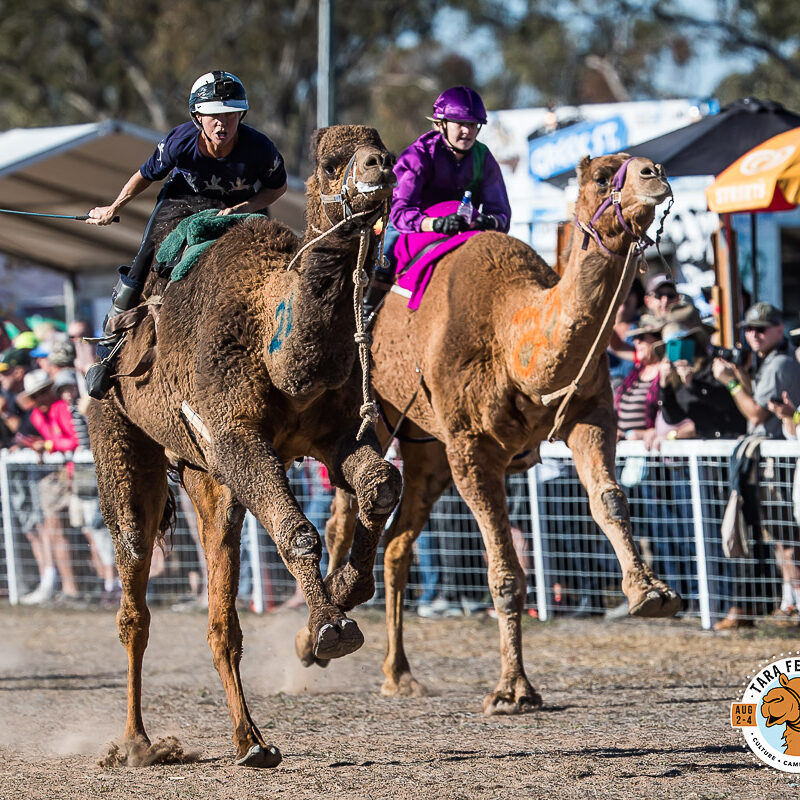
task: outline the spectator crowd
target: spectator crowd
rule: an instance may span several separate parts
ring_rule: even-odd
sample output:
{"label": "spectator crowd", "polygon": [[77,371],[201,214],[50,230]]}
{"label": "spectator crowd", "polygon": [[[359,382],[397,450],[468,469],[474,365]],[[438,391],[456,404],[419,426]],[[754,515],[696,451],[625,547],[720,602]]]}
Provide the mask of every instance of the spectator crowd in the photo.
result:
{"label": "spectator crowd", "polygon": [[[658,462],[658,479],[648,475],[665,441],[689,439],[794,439],[800,430],[800,354],[791,341],[800,329],[788,332],[780,310],[762,301],[749,306],[740,323],[741,347],[726,350],[711,344],[715,328],[676,287],[670,275],[656,274],[643,285],[637,280],[618,312],[608,352],[619,440],[641,440],[651,457],[627,457],[618,474],[634,509],[642,510],[647,522],[636,534],[643,552],[659,574],[688,598],[696,598],[689,471],[684,459],[665,457]],[[95,361],[88,324],[74,321],[62,332],[52,325],[8,335],[0,331],[0,447],[37,455],[14,463],[17,478],[9,483],[15,527],[23,534],[37,571],[26,570],[21,604],[93,602],[115,607],[120,594],[111,539],[100,514],[94,471],[88,452],[86,371]],[[734,600],[715,627],[722,630],[753,626],[754,618],[766,615],[779,624],[800,625],[800,560],[797,553],[799,529],[791,496],[793,476],[787,464],[767,461],[767,469],[748,486],[724,487],[741,489],[748,521],[747,561],[727,559],[719,552],[718,592]],[[454,492],[443,502],[452,512],[432,518],[418,541],[415,581],[423,588],[415,600],[420,616],[437,617],[474,612],[492,606],[484,582],[470,577],[486,571],[480,537],[464,534],[469,513]],[[570,524],[558,519],[560,497],[541,499],[552,529],[554,548],[570,555],[579,568],[554,579],[550,588],[553,606],[578,615],[597,607],[590,600],[598,586],[569,544]],[[179,507],[184,511],[185,545],[179,557],[157,552],[151,568],[151,583],[169,575],[184,580],[186,608],[206,603],[206,569],[189,499],[183,495]],[[309,461],[290,470],[291,481],[311,521],[322,531],[333,492],[323,466]],[[511,505],[515,549],[527,573],[533,565],[525,522],[529,515],[528,499],[518,492]],[[261,577],[269,607],[301,605],[304,599],[291,583],[282,596],[270,586],[272,566],[267,558]],[[240,596],[246,605],[254,589],[247,537],[243,537]],[[601,548],[592,554],[611,574],[615,569],[611,555]],[[48,453],[63,454],[61,461],[44,457]],[[768,586],[780,587],[771,602]],[[708,494],[708,503],[726,501]],[[83,552],[85,564],[74,563]]]}

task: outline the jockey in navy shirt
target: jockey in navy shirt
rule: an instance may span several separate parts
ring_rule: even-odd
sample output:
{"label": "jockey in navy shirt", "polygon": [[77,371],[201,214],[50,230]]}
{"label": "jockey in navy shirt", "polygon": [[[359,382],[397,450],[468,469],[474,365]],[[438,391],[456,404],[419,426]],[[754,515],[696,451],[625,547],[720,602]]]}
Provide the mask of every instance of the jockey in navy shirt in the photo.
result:
{"label": "jockey in navy shirt", "polygon": [[97,353],[101,360],[89,369],[86,376],[88,393],[101,400],[110,386],[120,334],[109,329],[109,319],[138,305],[147,274],[152,263],[155,247],[150,234],[163,209],[176,199],[200,196],[208,199],[211,207],[220,207],[219,215],[260,212],[283,195],[287,187],[287,178],[282,156],[268,136],[240,123],[249,107],[244,87],[236,76],[220,70],[203,74],[192,86],[189,101],[191,120],[172,129],[157,146],[151,157],[127,182],[112,205],[91,209],[86,223],[107,226],[122,208],[154,182],[169,177],[160,194],[144,233],[141,245],[131,265],[120,267],[120,277],[112,296],[112,305],[104,324],[104,335],[98,344]]}

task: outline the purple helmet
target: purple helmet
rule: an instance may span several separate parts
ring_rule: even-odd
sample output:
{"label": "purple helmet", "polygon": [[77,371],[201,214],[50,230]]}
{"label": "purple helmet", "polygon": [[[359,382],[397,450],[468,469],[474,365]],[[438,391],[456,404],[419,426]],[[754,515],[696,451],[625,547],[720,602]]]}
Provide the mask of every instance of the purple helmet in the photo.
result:
{"label": "purple helmet", "polygon": [[476,91],[466,86],[456,86],[446,90],[437,98],[433,105],[432,120],[448,120],[486,124],[487,120],[486,111],[482,100]]}

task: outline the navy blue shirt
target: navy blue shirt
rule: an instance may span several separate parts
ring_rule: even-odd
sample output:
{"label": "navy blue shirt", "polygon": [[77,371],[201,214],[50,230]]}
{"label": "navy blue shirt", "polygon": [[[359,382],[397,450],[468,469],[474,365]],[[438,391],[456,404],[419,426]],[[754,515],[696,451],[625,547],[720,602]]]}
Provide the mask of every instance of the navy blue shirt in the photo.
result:
{"label": "navy blue shirt", "polygon": [[203,155],[199,148],[198,142],[200,133],[192,121],[182,124],[171,130],[157,146],[152,156],[140,168],[141,175],[149,181],[159,181],[171,174],[180,175],[195,192],[202,196],[224,199],[232,204],[245,201],[264,188],[281,188],[287,179],[283,158],[272,141],[267,136],[248,126],[239,124],[237,142],[229,155],[223,158],[215,158]]}

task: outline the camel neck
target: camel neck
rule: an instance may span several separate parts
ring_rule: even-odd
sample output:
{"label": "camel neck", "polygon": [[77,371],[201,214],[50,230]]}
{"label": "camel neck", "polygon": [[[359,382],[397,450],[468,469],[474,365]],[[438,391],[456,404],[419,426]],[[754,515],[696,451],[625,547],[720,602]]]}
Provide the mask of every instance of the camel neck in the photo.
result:
{"label": "camel neck", "polygon": [[[271,372],[278,388],[292,396],[306,396],[342,385],[351,373],[356,357],[352,275],[358,252],[358,239],[339,237],[334,234],[309,248],[287,275],[287,282],[283,294],[275,297],[274,331],[267,347],[274,368]],[[309,242],[314,235],[310,233],[305,239]]]}
{"label": "camel neck", "polygon": [[574,380],[585,360],[595,345],[594,356],[585,380],[590,380],[606,349],[615,318],[614,297],[625,298],[632,282],[635,270],[630,268],[622,286],[624,260],[609,256],[591,241],[584,252],[573,238],[573,248],[562,278],[543,291],[539,285],[524,292],[528,297],[516,297],[511,323],[514,333],[510,355],[512,374],[516,374],[524,391],[531,395],[549,394],[565,387]]}

